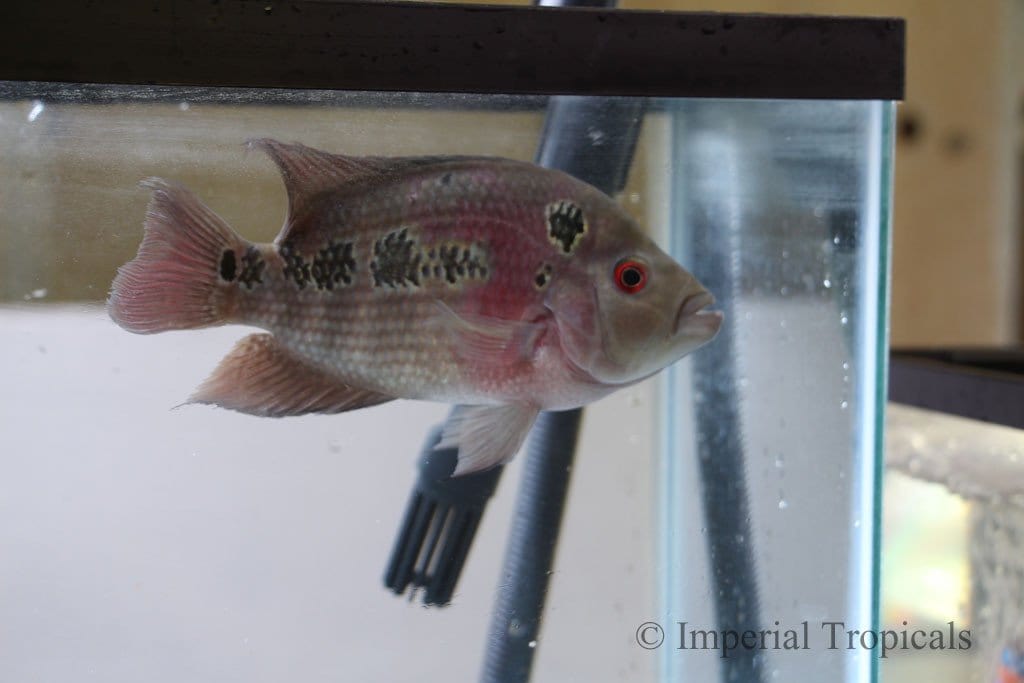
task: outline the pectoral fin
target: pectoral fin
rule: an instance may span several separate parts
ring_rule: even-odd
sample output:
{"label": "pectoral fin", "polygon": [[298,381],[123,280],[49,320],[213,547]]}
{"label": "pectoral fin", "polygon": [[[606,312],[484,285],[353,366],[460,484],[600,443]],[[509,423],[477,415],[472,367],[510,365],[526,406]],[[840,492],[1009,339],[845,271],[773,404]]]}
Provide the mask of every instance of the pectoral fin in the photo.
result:
{"label": "pectoral fin", "polygon": [[490,365],[507,365],[531,359],[547,328],[547,321],[509,320],[488,316],[458,313],[442,301],[436,300],[439,322],[450,335],[457,354],[467,362]]}
{"label": "pectoral fin", "polygon": [[337,413],[389,402],[393,397],[350,386],[299,358],[281,346],[271,334],[253,334],[239,341],[208,378],[189,399],[190,403],[211,404],[253,415],[277,417],[317,413]]}
{"label": "pectoral fin", "polygon": [[457,476],[487,469],[511,460],[522,445],[539,412],[537,408],[524,404],[501,404],[503,405],[457,406],[446,423],[438,449],[458,447],[458,460],[453,476]]}

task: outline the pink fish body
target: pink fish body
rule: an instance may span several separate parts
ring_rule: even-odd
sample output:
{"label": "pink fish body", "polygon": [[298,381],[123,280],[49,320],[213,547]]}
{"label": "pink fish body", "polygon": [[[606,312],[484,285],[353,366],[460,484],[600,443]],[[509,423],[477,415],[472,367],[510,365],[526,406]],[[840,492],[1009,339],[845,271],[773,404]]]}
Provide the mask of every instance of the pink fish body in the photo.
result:
{"label": "pink fish body", "polygon": [[250,142],[270,154],[282,172],[289,196],[289,217],[273,245],[248,243],[183,187],[160,180],[146,181],[153,194],[138,255],[118,271],[108,305],[111,318],[131,332],[148,333],[232,323],[255,325],[269,332],[243,338],[190,400],[266,416],[340,412],[400,398],[422,399],[459,404],[439,447],[459,446],[458,475],[506,461],[516,453],[539,410],[575,408],[647,377],[713,338],[722,314],[703,310],[714,299],[693,277],[642,234],[633,221],[610,197],[564,173],[506,159],[459,157],[384,158],[335,155],[270,140]]}

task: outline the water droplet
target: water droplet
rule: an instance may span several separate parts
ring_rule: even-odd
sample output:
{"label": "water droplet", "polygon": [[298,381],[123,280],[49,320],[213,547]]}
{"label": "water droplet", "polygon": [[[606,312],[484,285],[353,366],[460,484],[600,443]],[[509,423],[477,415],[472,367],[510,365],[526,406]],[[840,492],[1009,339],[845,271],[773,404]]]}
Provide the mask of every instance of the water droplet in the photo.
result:
{"label": "water droplet", "polygon": [[778,502],[778,509],[780,510],[784,510],[788,508],[788,502],[784,499],[780,499]]}
{"label": "water droplet", "polygon": [[849,362],[845,361],[842,363],[842,367],[844,370],[848,370],[850,367],[850,366]]}
{"label": "water droplet", "polygon": [[45,107],[42,101],[36,100],[33,105],[28,114],[27,117],[28,122],[35,122],[38,118],[43,112]]}
{"label": "water droplet", "polygon": [[846,409],[847,409],[849,404],[848,401],[844,400],[840,402],[840,408],[845,410]]}
{"label": "water droplet", "polygon": [[832,283],[830,279],[826,278],[823,281],[823,285],[826,289],[830,289],[832,287]]}

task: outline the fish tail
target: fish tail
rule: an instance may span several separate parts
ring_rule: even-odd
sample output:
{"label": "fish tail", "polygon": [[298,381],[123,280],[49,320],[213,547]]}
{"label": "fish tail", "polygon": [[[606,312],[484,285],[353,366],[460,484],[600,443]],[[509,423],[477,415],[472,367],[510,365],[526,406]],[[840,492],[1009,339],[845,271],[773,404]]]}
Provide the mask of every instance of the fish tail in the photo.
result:
{"label": "fish tail", "polygon": [[108,300],[108,314],[120,326],[132,332],[144,334],[217,325],[227,321],[234,307],[237,294],[236,272],[241,257],[251,245],[237,234],[218,216],[183,186],[160,179],[152,178],[143,181],[142,186],[153,191],[144,222],[144,235],[137,256],[119,269]]}

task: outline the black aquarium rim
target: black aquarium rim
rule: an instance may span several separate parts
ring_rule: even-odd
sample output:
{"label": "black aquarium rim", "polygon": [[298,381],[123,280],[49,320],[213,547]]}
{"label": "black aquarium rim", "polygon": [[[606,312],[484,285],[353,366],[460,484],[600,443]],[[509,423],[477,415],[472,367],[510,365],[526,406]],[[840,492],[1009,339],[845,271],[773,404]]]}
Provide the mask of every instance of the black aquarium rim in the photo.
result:
{"label": "black aquarium rim", "polygon": [[889,366],[889,401],[1024,430],[1024,347],[1003,349],[981,348],[930,349],[904,349],[891,351]]}
{"label": "black aquarium rim", "polygon": [[608,96],[898,100],[904,98],[905,26],[903,19],[680,12],[330,0],[106,0],[51,1],[11,0],[0,4],[0,80],[34,83],[58,83],[540,95],[572,94]]}

